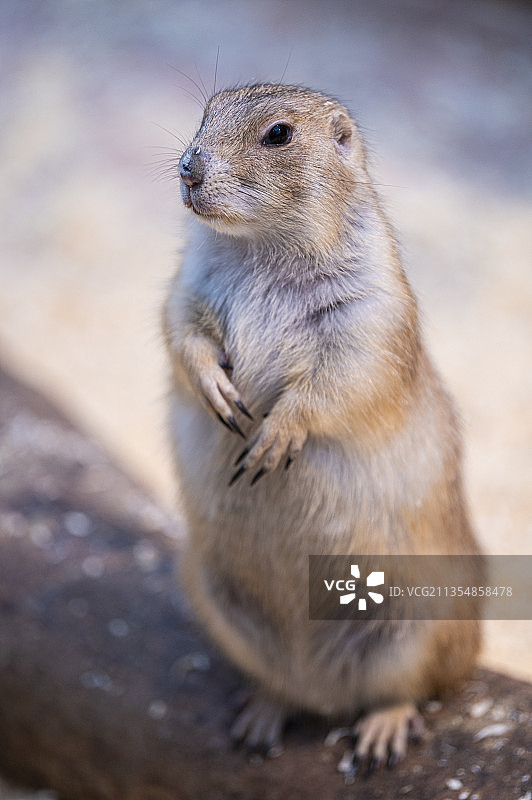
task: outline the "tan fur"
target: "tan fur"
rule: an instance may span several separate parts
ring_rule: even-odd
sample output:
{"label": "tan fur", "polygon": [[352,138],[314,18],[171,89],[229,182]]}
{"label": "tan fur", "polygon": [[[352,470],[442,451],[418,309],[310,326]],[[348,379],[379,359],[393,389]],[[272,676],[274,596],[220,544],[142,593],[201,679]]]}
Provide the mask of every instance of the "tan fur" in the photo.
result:
{"label": "tan fur", "polygon": [[[222,91],[209,100],[200,128],[184,155],[203,176],[193,187],[182,186],[184,200],[195,213],[181,267],[172,284],[164,313],[164,330],[173,371],[171,428],[189,532],[183,579],[197,613],[228,656],[286,705],[330,713],[414,702],[455,685],[473,669],[479,641],[478,623],[380,623],[357,627],[355,623],[309,622],[307,604],[308,554],[446,554],[479,552],[468,522],[461,486],[460,445],[455,412],[426,354],[420,335],[416,304],[399,260],[396,244],[366,169],[365,146],[347,110],[336,100],[299,87],[265,85]],[[246,430],[248,453],[241,462],[244,474],[228,488],[243,441],[221,424],[218,415]],[[292,126],[292,141],[279,147],[266,147],[262,140],[270,125],[281,121]],[[234,404],[242,401],[255,419],[250,423]],[[251,488],[250,479],[261,468],[266,474]],[[287,456],[295,460],[287,472],[283,469]]]}

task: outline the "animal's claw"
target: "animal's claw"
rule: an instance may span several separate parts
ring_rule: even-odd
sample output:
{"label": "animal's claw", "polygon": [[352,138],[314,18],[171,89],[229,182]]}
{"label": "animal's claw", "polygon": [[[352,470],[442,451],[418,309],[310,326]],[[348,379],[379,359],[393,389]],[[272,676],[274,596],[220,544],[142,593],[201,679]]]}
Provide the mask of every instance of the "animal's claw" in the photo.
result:
{"label": "animal's claw", "polygon": [[232,430],[238,434],[243,438],[246,439],[245,435],[239,426],[234,416],[232,414],[227,417],[227,419]]}
{"label": "animal's claw", "polygon": [[235,405],[248,419],[253,421],[253,417],[252,416],[246,408],[241,400],[237,400],[236,402],[235,400]]}
{"label": "animal's claw", "polygon": [[252,486],[256,484],[267,472],[268,471],[263,468],[261,468],[255,475],[252,480],[250,485]]}
{"label": "animal's claw", "polygon": [[232,477],[228,485],[231,486],[239,479],[246,470],[246,466],[241,466],[237,471]]}
{"label": "animal's claw", "polygon": [[245,448],[240,454],[234,463],[234,466],[238,466],[248,453],[249,452],[249,448]]}

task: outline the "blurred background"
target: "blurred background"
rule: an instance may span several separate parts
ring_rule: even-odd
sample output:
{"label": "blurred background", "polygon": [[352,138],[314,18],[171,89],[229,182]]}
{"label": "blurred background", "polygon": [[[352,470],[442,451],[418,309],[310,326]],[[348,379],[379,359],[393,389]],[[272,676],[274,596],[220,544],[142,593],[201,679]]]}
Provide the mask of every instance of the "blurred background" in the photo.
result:
{"label": "blurred background", "polygon": [[[301,83],[334,94],[353,110],[369,143],[373,175],[399,233],[408,274],[420,299],[428,345],[462,412],[466,447],[466,477],[475,523],[486,549],[492,553],[532,553],[532,11],[529,3],[449,0],[289,0],[216,0],[174,2],[155,0],[1,0],[0,11],[0,362],[53,399],[77,422],[100,439],[119,462],[169,508],[177,504],[165,431],[166,370],[159,321],[161,303],[183,242],[185,211],[180,202],[174,161],[201,119],[201,91],[223,86],[258,81]],[[488,623],[484,663],[532,679],[532,623]]]}

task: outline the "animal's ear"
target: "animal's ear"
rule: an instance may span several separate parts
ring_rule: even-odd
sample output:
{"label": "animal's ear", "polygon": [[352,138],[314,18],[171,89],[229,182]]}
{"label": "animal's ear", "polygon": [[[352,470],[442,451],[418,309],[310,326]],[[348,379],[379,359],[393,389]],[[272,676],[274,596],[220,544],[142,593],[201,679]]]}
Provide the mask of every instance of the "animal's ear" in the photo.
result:
{"label": "animal's ear", "polygon": [[332,127],[333,137],[338,147],[343,151],[347,152],[351,149],[353,133],[353,124],[349,117],[342,111],[338,111],[333,114],[332,121]]}

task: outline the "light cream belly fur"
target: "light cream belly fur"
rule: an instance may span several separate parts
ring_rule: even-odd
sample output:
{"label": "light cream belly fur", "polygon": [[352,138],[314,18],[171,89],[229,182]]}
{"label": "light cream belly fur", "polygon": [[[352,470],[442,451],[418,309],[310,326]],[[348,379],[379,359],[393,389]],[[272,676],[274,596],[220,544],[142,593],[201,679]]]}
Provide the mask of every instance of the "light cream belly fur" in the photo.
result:
{"label": "light cream belly fur", "polygon": [[376,630],[333,621],[319,622],[308,620],[308,554],[386,553],[390,533],[385,510],[381,520],[375,510],[376,487],[371,484],[371,469],[355,462],[352,442],[347,456],[344,443],[310,440],[288,473],[281,468],[251,488],[247,474],[233,487],[228,487],[236,457],[244,446],[243,440],[226,431],[199,406],[197,400],[186,392],[175,396],[171,424],[189,528],[187,546],[181,576],[195,610],[216,641],[233,661],[286,701],[327,714],[412,696],[425,666],[414,654],[427,651],[422,641],[430,636],[430,624],[387,629],[388,643],[371,649]]}

